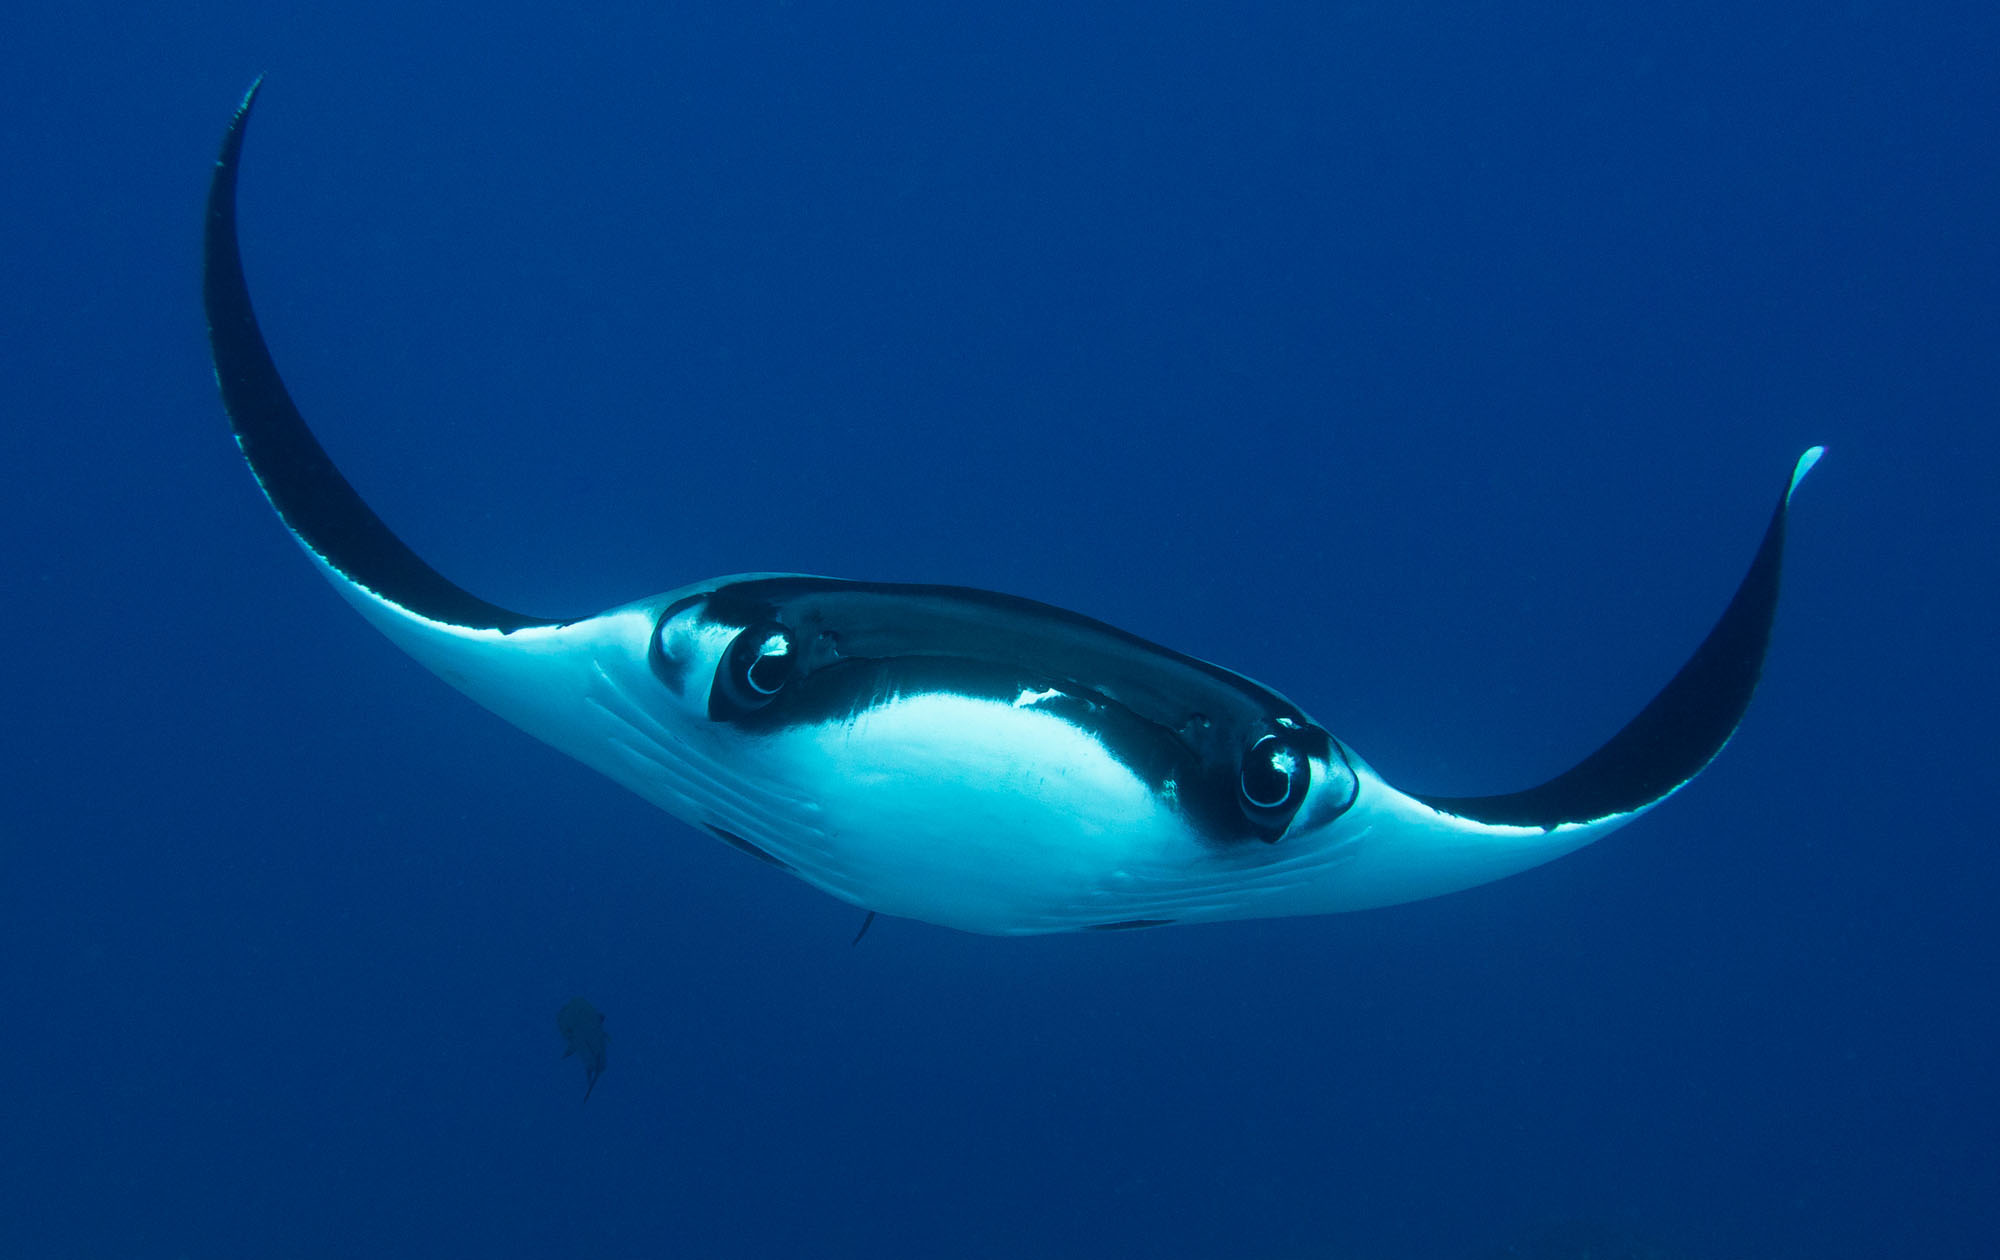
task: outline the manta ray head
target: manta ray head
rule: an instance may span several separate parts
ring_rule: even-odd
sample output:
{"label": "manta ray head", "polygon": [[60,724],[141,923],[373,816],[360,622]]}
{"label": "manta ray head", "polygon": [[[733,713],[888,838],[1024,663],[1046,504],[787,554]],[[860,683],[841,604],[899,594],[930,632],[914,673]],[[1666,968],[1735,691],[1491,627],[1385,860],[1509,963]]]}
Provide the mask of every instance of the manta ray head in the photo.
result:
{"label": "manta ray head", "polygon": [[[1176,920],[1234,903],[1246,871],[1297,864],[1355,802],[1361,781],[1352,753],[1283,697],[1249,680],[1062,609],[978,589],[852,582],[803,576],[750,575],[704,584],[550,632],[576,645],[548,659],[592,667],[558,686],[539,684],[521,698],[511,669],[475,697],[724,841],[867,908],[1000,933]],[[551,709],[547,696],[587,698]]]}

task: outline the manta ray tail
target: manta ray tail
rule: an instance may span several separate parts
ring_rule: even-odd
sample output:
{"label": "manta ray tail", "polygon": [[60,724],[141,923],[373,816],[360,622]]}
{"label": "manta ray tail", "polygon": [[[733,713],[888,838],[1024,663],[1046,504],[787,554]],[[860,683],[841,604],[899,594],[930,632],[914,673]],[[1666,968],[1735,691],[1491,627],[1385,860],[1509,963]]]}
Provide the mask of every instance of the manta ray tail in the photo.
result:
{"label": "manta ray tail", "polygon": [[1689,660],[1645,708],[1605,744],[1572,769],[1536,787],[1511,794],[1477,797],[1416,796],[1417,800],[1446,813],[1478,823],[1545,828],[1601,822],[1635,814],[1677,791],[1716,757],[1737,729],[1760,677],[1776,611],[1789,505],[1794,491],[1824,453],[1824,447],[1813,446],[1798,458],[1746,575],[1723,614]]}

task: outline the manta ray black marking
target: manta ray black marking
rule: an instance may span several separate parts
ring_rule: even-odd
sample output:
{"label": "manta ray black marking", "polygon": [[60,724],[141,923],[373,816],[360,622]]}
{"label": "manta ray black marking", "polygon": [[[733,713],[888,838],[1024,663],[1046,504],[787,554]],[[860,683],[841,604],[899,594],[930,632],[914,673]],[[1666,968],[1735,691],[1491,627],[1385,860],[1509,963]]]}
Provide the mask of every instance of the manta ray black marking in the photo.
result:
{"label": "manta ray black marking", "polygon": [[866,910],[999,935],[1127,928],[1351,910],[1423,898],[1487,882],[1556,858],[1626,824],[1680,789],[1716,756],[1740,723],[1760,674],[1775,614],[1789,500],[1821,448],[1798,459],[1736,596],[1690,660],[1619,734],[1571,770],[1525,792],[1472,798],[1412,795],[1389,786],[1355,753],[1283,696],[1249,679],[1060,608],[986,591],[769,574],[716,578],[583,617],[550,620],[509,611],[460,589],[416,555],[377,517],[327,457],[286,391],[253,315],[236,238],[236,183],[254,86],[233,118],[214,173],[207,212],[204,293],[218,383],[244,457],[282,521],[343,596],[393,641],[475,700],[693,825]]}

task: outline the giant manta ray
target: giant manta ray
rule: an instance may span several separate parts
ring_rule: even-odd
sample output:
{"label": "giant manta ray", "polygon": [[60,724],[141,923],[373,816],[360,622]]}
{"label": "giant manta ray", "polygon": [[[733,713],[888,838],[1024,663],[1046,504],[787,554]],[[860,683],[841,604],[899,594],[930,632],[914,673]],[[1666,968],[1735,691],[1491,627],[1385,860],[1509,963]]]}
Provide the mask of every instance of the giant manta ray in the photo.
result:
{"label": "giant manta ray", "polygon": [[977,932],[1014,935],[1339,912],[1416,900],[1492,881],[1564,855],[1634,820],[1686,785],[1732,737],[1756,687],[1774,620],[1789,499],[1822,448],[1798,458],[1740,588],[1695,653],[1627,726],[1569,771],[1523,792],[1468,798],[1402,792],[1284,696],[1250,679],[1061,608],[977,589],[761,574],[710,579],[583,617],[549,620],[512,612],[460,589],[415,554],[372,511],[325,454],[283,385],[252,311],[238,246],[235,186],[255,85],[230,123],[213,176],[206,217],[204,296],[217,381],[244,458],[283,523],[342,595],[392,641],[472,699],[692,825],[863,909]]}

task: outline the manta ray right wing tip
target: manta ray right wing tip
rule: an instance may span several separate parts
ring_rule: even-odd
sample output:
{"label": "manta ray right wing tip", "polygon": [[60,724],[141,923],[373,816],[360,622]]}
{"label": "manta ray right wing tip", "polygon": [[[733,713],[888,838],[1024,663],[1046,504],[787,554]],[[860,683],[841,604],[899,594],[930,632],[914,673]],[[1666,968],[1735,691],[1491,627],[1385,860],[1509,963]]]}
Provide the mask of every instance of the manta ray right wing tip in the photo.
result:
{"label": "manta ray right wing tip", "polygon": [[1798,457],[1750,566],[1720,618],[1681,669],[1628,724],[1580,764],[1538,787],[1510,794],[1473,798],[1419,795],[1418,800],[1475,823],[1550,828],[1566,824],[1591,824],[1631,817],[1671,795],[1707,766],[1735,734],[1760,679],[1776,614],[1789,505],[1793,492],[1825,453],[1817,444]]}
{"label": "manta ray right wing tip", "polygon": [[1822,445],[1814,445],[1801,454],[1795,464],[1785,496],[1788,505],[1790,499],[1804,479],[1824,456],[1826,448]]}

